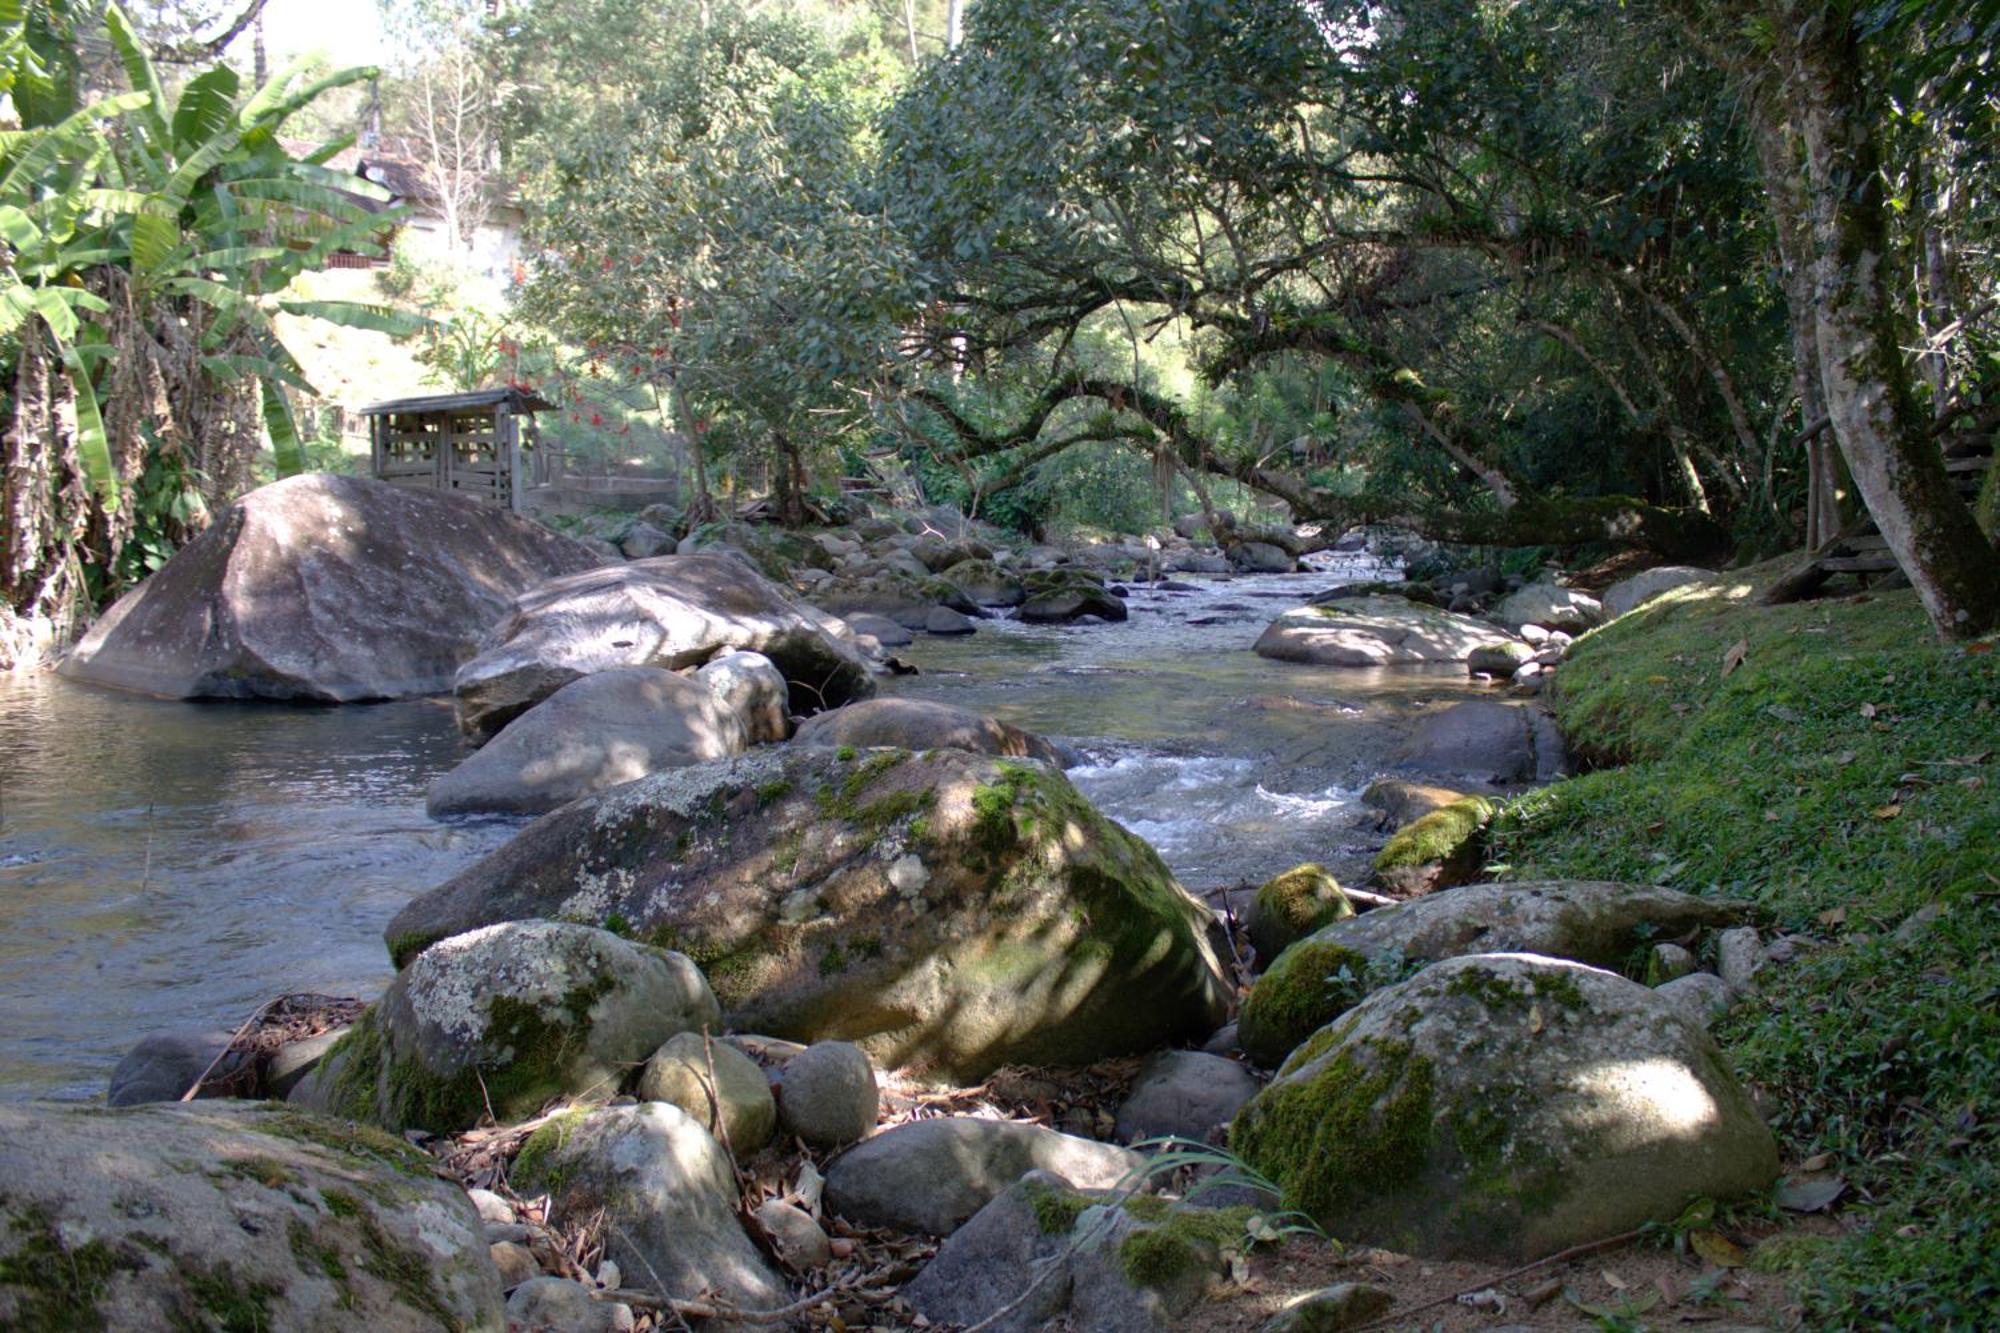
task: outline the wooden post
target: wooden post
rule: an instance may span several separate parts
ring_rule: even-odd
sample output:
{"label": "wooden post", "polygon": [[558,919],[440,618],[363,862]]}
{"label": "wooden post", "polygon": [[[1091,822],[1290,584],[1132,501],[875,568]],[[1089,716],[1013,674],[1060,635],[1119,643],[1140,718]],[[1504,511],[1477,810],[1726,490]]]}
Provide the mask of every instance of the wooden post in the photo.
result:
{"label": "wooden post", "polygon": [[496,459],[506,468],[506,482],[509,508],[516,513],[522,512],[524,496],[524,481],[515,419],[508,404],[504,402],[496,406],[494,429]]}

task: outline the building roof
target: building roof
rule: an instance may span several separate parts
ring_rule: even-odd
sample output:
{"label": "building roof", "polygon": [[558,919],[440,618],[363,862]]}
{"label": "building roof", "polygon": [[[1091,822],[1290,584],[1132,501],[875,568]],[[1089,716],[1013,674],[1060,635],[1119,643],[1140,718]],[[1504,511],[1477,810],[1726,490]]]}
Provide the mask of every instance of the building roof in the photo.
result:
{"label": "building roof", "polygon": [[507,406],[513,413],[529,413],[540,410],[551,409],[557,406],[530,390],[523,390],[512,385],[460,393],[413,397],[372,403],[360,409],[362,415],[372,416],[396,413],[448,412],[480,407]]}

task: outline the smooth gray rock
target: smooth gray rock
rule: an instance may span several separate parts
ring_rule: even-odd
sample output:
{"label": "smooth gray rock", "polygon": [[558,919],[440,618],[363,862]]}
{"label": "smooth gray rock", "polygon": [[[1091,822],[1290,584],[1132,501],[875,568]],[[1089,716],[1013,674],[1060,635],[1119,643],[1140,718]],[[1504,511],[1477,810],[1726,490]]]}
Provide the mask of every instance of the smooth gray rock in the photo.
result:
{"label": "smooth gray rock", "polygon": [[1648,953],[1645,977],[1647,984],[1657,986],[1692,973],[1696,968],[1696,960],[1690,952],[1678,944],[1664,942],[1653,945]]}
{"label": "smooth gray rock", "polygon": [[739,1157],[746,1157],[768,1144],[777,1127],[777,1108],[768,1079],[756,1063],[733,1046],[699,1032],[684,1032],[668,1039],[646,1062],[634,1090],[644,1100],[669,1102],[681,1108],[711,1132]]}
{"label": "smooth gray rock", "polygon": [[1717,972],[1733,992],[1740,995],[1754,988],[1756,973],[1764,966],[1765,959],[1759,935],[1753,926],[1740,926],[1723,932],[1716,939]]}
{"label": "smooth gray rock", "polygon": [[[230,1032],[176,1027],[147,1034],[119,1060],[110,1077],[106,1103],[113,1108],[156,1102],[176,1102],[217,1061],[232,1040]],[[216,1072],[226,1076],[241,1073],[244,1062],[240,1055],[224,1060]]]}
{"label": "smooth gray rock", "polygon": [[926,616],[924,626],[926,633],[939,636],[961,636],[974,633],[977,627],[969,617],[948,607],[938,606],[931,609]]}
{"label": "smooth gray rock", "polygon": [[387,1333],[427,1333],[445,1326],[499,1333],[504,1326],[501,1283],[474,1207],[457,1185],[436,1178],[431,1157],[392,1136],[269,1103],[214,1101],[113,1110],[72,1104],[0,1103],[0,1176],[6,1198],[0,1213],[0,1326],[29,1330],[84,1328],[159,1330],[188,1328],[365,1329]]}
{"label": "smooth gray rock", "polygon": [[664,1285],[667,1295],[688,1299],[712,1292],[745,1309],[767,1309],[785,1303],[789,1291],[742,1230],[736,1214],[739,1192],[729,1156],[699,1123],[669,1103],[652,1102],[561,1117],[537,1130],[524,1145],[513,1169],[518,1188],[550,1192],[555,1224],[603,1211],[610,1224],[606,1249],[621,1272],[646,1276]]}
{"label": "smooth gray rock", "polygon": [[989,560],[975,560],[958,563],[945,569],[942,576],[983,607],[1011,607],[1020,605],[1027,595],[1021,580]]}
{"label": "smooth gray rock", "polygon": [[1033,1170],[1012,1183],[956,1229],[918,1276],[905,1286],[901,1294],[912,1308],[936,1325],[971,1326],[1025,1295],[1022,1305],[991,1326],[991,1333],[1032,1333],[1047,1327],[1068,1307],[1071,1273],[1059,1256],[1070,1238],[1069,1226],[1045,1228],[1035,1204],[1068,1195],[1071,1183],[1050,1172]]}
{"label": "smooth gray rock", "polygon": [[1516,591],[1501,601],[1494,609],[1494,619],[1515,629],[1527,624],[1536,624],[1550,629],[1579,633],[1606,620],[1605,609],[1598,600],[1578,591],[1545,582],[1536,582]]}
{"label": "smooth gray rock", "polygon": [[1217,1055],[1191,1051],[1168,1051],[1155,1054],[1141,1067],[1117,1116],[1117,1137],[1124,1143],[1170,1135],[1200,1143],[1206,1141],[1210,1130],[1227,1122],[1262,1086],[1241,1063]]}
{"label": "smooth gray rock", "polygon": [[426,808],[433,817],[477,813],[540,814],[583,796],[666,769],[742,754],[749,744],[744,717],[702,683],[657,667],[625,667],[602,671],[576,679],[509,722],[493,739],[430,785]]}
{"label": "smooth gray rock", "polygon": [[647,522],[640,521],[633,524],[617,544],[620,553],[629,559],[642,559],[673,553],[677,543],[672,537]]}
{"label": "smooth gray rock", "polygon": [[778,1094],[778,1118],[784,1130],[816,1148],[834,1148],[853,1143],[873,1132],[879,1112],[879,1090],[874,1068],[861,1048],[845,1041],[821,1041],[787,1061]]}
{"label": "smooth gray rock", "polygon": [[916,751],[947,747],[997,756],[1031,758],[1060,764],[1060,753],[1044,738],[963,708],[932,701],[897,697],[867,700],[815,715],[800,725],[795,741],[800,746],[851,746],[857,748],[891,747]]}
{"label": "smooth gray rock", "polygon": [[1226,1018],[1227,995],[1208,932],[1213,914],[1184,890],[1152,849],[1094,810],[1052,765],[953,750],[857,752],[794,745],[761,748],[729,761],[657,773],[564,806],[399,912],[384,933],[399,964],[432,941],[497,921],[527,918],[620,921],[636,938],[671,939],[706,958],[733,1027],[796,1040],[853,1039],[882,1068],[919,1068],[931,1076],[976,1081],[1001,1063],[1080,1064],[1200,1038]]}
{"label": "smooth gray rock", "polygon": [[552,579],[515,598],[486,635],[479,653],[458,670],[453,682],[460,725],[469,735],[490,736],[514,717],[577,678],[613,668],[639,666],[676,670],[701,665],[728,648],[759,652],[775,663],[793,691],[792,704],[815,710],[873,694],[872,670],[845,623],[803,602],[744,563],[715,553],[659,557]]}
{"label": "smooth gray rock", "polygon": [[1731,1008],[1736,996],[1726,982],[1712,973],[1693,972],[1661,984],[1654,989],[1661,998],[1673,1003],[1688,1020],[1706,1029]]}
{"label": "smooth gray rock", "polygon": [[1708,1035],[1668,1000],[1615,974],[1572,962],[1525,954],[1483,954],[1438,962],[1404,983],[1373,993],[1329,1028],[1239,1114],[1231,1129],[1231,1147],[1333,1233],[1357,1242],[1380,1239],[1419,1257],[1516,1264],[1677,1216],[1697,1198],[1721,1201],[1763,1192],[1779,1173],[1775,1140]]}
{"label": "smooth gray rock", "polygon": [[832,1211],[854,1223],[946,1236],[1030,1170],[1046,1170],[1083,1189],[1111,1189],[1132,1176],[1146,1159],[1128,1149],[1015,1122],[953,1117],[911,1121],[878,1134],[837,1157],[827,1172],[826,1201]]}
{"label": "smooth gray rock", "polygon": [[1266,542],[1247,541],[1231,546],[1226,555],[1232,567],[1245,573],[1293,573],[1298,567],[1298,561],[1282,548]]}
{"label": "smooth gray rock", "polygon": [[591,1296],[590,1290],[577,1281],[543,1275],[526,1281],[512,1291],[505,1308],[509,1328],[524,1333],[624,1333],[635,1326],[632,1308],[620,1303],[598,1301]]}
{"label": "smooth gray rock", "polygon": [[1337,1333],[1370,1322],[1388,1311],[1396,1298],[1384,1287],[1358,1283],[1341,1283],[1297,1296],[1265,1324],[1259,1333]]}
{"label": "smooth gray rock", "polygon": [[782,743],[792,734],[789,686],[774,662],[759,653],[728,650],[697,670],[694,677],[742,720],[749,744]]}
{"label": "smooth gray rock", "polygon": [[914,634],[910,629],[887,617],[863,611],[854,613],[846,617],[847,623],[857,636],[874,639],[879,646],[885,648],[907,646],[914,642]]}
{"label": "smooth gray rock", "polygon": [[1087,618],[1116,622],[1125,622],[1129,613],[1123,600],[1111,594],[1099,579],[1079,570],[1033,571],[1024,578],[1025,598],[1018,613],[1020,619],[1029,623],[1066,623]]}
{"label": "smooth gray rock", "polygon": [[273,1099],[284,1099],[308,1075],[313,1072],[350,1029],[344,1026],[295,1041],[285,1043],[269,1055],[264,1073],[264,1092]]}
{"label": "smooth gray rock", "polygon": [[1609,618],[1620,617],[1675,588],[1714,581],[1718,575],[1713,571],[1695,567],[1661,566],[1646,570],[1613,584],[1605,591],[1601,600],[1604,613]]}
{"label": "smooth gray rock", "polygon": [[1382,666],[1464,662],[1473,650],[1494,640],[1495,632],[1491,624],[1397,596],[1380,594],[1337,597],[1324,603],[1287,610],[1269,625],[1253,647],[1263,657],[1312,665],[1368,668]]}
{"label": "smooth gray rock", "polygon": [[402,488],[371,480],[314,472],[259,487],[225,509],[208,529],[110,607],[57,670],[68,678],[173,698],[255,698],[331,702],[401,698],[443,692],[514,596],[552,577],[594,569],[599,559],[589,548],[505,509],[446,493]]}
{"label": "smooth gray rock", "polygon": [[617,1093],[628,1068],[643,1061],[675,1034],[721,1027],[717,1000],[697,967],[681,954],[627,941],[604,930],[564,922],[535,920],[496,924],[445,939],[424,950],[397,975],[380,1002],[327,1058],[315,1080],[318,1106],[395,1129],[415,1126],[442,1133],[471,1127],[489,1105],[502,1122],[531,1116],[557,1094],[605,1100]]}
{"label": "smooth gray rock", "polygon": [[1552,719],[1536,708],[1485,699],[1457,703],[1423,716],[1391,760],[1402,770],[1494,784],[1550,780],[1568,770],[1568,752]]}

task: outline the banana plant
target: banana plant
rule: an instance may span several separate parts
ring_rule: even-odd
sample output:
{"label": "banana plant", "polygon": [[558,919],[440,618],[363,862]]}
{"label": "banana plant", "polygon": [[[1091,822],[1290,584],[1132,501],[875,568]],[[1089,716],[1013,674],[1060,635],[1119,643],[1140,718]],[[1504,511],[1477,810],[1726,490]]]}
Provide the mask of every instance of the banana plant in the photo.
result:
{"label": "banana plant", "polygon": [[301,273],[320,267],[335,250],[370,242],[389,219],[361,202],[388,196],[368,182],[289,155],[276,138],[284,121],[327,91],[374,77],[365,66],[310,78],[311,62],[302,58],[247,95],[238,73],[222,65],[191,79],[169,112],[150,58],[123,13],[114,4],[107,13],[107,29],[133,88],[146,99],[130,118],[111,166],[112,186],[97,197],[121,212],[135,295],[190,301],[211,311],[203,348],[202,371],[223,380],[253,375],[261,387],[264,419],[281,477],[304,469],[304,447],[284,390],[311,391],[298,364],[284,347],[271,321],[275,310],[404,336],[422,327],[424,320],[366,303],[271,299]]}

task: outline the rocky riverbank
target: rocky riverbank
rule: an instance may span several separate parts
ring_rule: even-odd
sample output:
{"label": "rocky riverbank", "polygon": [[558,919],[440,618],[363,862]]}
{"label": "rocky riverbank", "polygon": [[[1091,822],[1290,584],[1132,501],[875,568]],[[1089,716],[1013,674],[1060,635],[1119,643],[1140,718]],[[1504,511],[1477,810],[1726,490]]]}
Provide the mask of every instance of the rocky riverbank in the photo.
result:
{"label": "rocky riverbank", "polygon": [[[690,533],[693,548],[527,588],[458,672],[458,712],[490,773],[445,789],[534,791],[551,812],[399,914],[385,935],[399,974],[379,1002],[299,1041],[152,1042],[120,1071],[121,1102],[185,1087],[278,1099],[230,1110],[17,1108],[16,1139],[88,1144],[203,1135],[207,1151],[153,1163],[154,1201],[109,1234],[97,1217],[117,1193],[69,1190],[62,1152],[17,1163],[0,1272],[0,1312],[163,1310],[199,1320],[308,1327],[327,1303],[372,1309],[379,1327],[936,1326],[1123,1328],[1338,1328],[1424,1303],[1398,1268],[1487,1282],[1450,1309],[1454,1327],[1557,1310],[1511,1271],[1660,1225],[1718,1239],[1689,1209],[1763,1192],[1780,1172],[1773,1133],[1707,1030],[1776,955],[1746,923],[1753,906],[1622,881],[1479,882],[1493,802],[1565,771],[1563,739],[1530,698],[1458,704],[1418,728],[1375,797],[1392,838],[1373,882],[1349,887],[1307,865],[1220,912],[1187,891],[1155,852],[1080,795],[1047,739],[936,703],[857,700],[888,665],[882,641],[822,609],[843,585],[937,600],[876,604],[949,634],[936,612],[992,599],[1116,621],[1124,600],[1104,576],[1052,558],[929,533],[865,534],[809,540],[751,530]],[[1324,596],[1276,621],[1366,665],[1429,652],[1526,696],[1548,672],[1476,672],[1475,650],[1518,643],[1557,668],[1587,597],[1548,582],[1477,592],[1421,587]],[[445,1212],[389,1178],[322,1180],[327,1165],[271,1146],[272,1127],[417,1178],[470,1186]],[[263,1214],[284,1244],[224,1254],[170,1219]],[[396,1218],[343,1208],[357,1189]]]}

